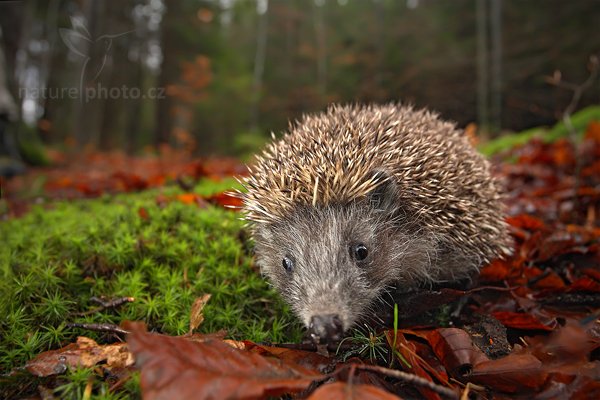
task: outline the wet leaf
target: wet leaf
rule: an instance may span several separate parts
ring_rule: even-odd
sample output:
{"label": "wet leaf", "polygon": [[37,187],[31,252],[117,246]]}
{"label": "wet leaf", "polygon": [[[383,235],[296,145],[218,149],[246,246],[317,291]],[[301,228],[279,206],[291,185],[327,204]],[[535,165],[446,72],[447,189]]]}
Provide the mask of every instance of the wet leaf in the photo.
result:
{"label": "wet leaf", "polygon": [[67,368],[85,367],[86,368],[92,367],[100,363],[105,363],[107,368],[121,368],[133,365],[133,358],[128,349],[126,343],[120,343],[105,345],[99,345],[92,339],[85,337],[78,337],[77,341],[57,350],[47,351],[40,354],[26,364],[26,369],[34,375],[41,377],[66,373]]}
{"label": "wet leaf", "polygon": [[553,326],[549,326],[539,321],[536,317],[532,315],[527,313],[523,313],[504,311],[493,312],[492,314],[494,318],[495,318],[507,327],[518,329],[524,329],[541,330],[552,331],[556,325],[556,321],[555,320]]}
{"label": "wet leaf", "polygon": [[176,196],[177,200],[181,202],[182,203],[189,205],[202,205],[205,201],[201,196],[195,193],[183,193],[185,194],[180,194]]}
{"label": "wet leaf", "polygon": [[582,277],[573,282],[569,287],[569,291],[573,292],[574,291],[582,291],[600,293],[600,283],[595,280],[591,279],[587,277]]}
{"label": "wet leaf", "polygon": [[312,395],[307,398],[310,400],[328,400],[332,399],[363,400],[380,400],[397,400],[401,398],[375,386],[362,384],[355,385],[345,382],[334,382],[319,387]]}
{"label": "wet leaf", "polygon": [[234,399],[255,399],[303,391],[316,379],[321,377],[320,373],[280,359],[263,357],[254,353],[236,349],[221,341],[213,340],[198,342],[176,337],[147,333],[142,323],[132,323],[127,326],[131,332],[127,339],[129,346],[136,359],[136,363],[141,370],[141,382],[144,399],[183,398],[206,399],[225,398]]}
{"label": "wet leaf", "polygon": [[[403,357],[399,357],[395,352],[395,357],[399,365],[401,365],[403,370],[414,374],[429,381],[434,382],[430,373],[434,376],[441,375],[437,370],[426,364],[422,358],[418,357],[415,344],[408,341],[402,332],[397,332],[395,339],[396,347],[396,351]],[[426,388],[418,386],[417,388],[423,397],[428,399],[441,400],[440,395]],[[391,346],[394,342],[394,333],[388,330],[387,335],[388,342]],[[447,382],[447,378],[443,377],[439,380]],[[407,361],[409,365],[405,365]]]}
{"label": "wet leaf", "polygon": [[484,282],[495,282],[502,281],[508,278],[514,271],[514,266],[507,260],[495,260],[490,264],[484,267],[480,272],[479,279]]}
{"label": "wet leaf", "polygon": [[547,374],[542,367],[542,362],[532,355],[528,354],[511,354],[500,359],[483,361],[475,364],[468,378],[469,381],[489,387],[495,390],[511,393],[522,393],[527,390],[532,391],[541,388],[547,378]]}
{"label": "wet leaf", "polygon": [[531,231],[536,231],[546,229],[544,222],[538,218],[527,214],[521,214],[516,216],[507,218],[507,223],[515,227]]}
{"label": "wet leaf", "polygon": [[233,209],[240,209],[243,204],[241,199],[230,192],[222,192],[209,197],[208,200],[209,201],[222,207]]}
{"label": "wet leaf", "polygon": [[189,333],[190,334],[201,325],[204,320],[203,310],[205,306],[211,297],[211,294],[204,294],[202,297],[196,298],[191,308],[190,316],[190,320]]}
{"label": "wet leaf", "polygon": [[475,364],[487,360],[487,358],[473,343],[468,333],[462,329],[454,328],[443,328],[432,331],[428,336],[428,340],[435,353],[442,362],[448,371],[455,377],[461,377],[469,373]]}
{"label": "wet leaf", "polygon": [[315,352],[279,347],[259,345],[255,343],[247,341],[244,341],[244,348],[249,351],[264,356],[268,356],[275,357],[286,362],[291,362],[312,370],[319,371],[325,371],[326,368],[332,364],[332,359],[319,354]]}

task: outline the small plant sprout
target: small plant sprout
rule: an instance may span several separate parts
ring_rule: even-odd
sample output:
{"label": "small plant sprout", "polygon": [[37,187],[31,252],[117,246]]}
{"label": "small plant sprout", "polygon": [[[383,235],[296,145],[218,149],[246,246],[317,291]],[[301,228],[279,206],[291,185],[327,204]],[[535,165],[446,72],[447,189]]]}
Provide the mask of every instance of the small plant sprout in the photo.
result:
{"label": "small plant sprout", "polygon": [[344,341],[350,341],[358,346],[345,353],[342,357],[344,361],[353,356],[357,356],[361,358],[367,358],[374,363],[381,362],[385,363],[387,361],[389,352],[385,342],[385,334],[377,334],[373,328],[365,324],[364,327],[364,332],[362,329],[358,328],[352,330],[352,335],[344,339],[339,343],[336,354],[338,354]]}
{"label": "small plant sprout", "polygon": [[[398,304],[394,303],[394,336],[392,345],[391,349],[393,354],[404,364],[409,368],[412,368],[411,365],[397,349],[396,344],[397,346],[398,328]],[[390,358],[390,367],[392,366],[394,358]]]}

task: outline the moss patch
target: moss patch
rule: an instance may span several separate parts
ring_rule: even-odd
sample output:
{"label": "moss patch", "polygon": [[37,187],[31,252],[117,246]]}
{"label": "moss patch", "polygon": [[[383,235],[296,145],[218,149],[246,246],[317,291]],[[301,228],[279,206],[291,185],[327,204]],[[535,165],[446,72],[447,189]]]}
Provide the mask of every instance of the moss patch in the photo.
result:
{"label": "moss patch", "polygon": [[[564,123],[560,121],[550,128],[537,127],[516,133],[504,135],[487,143],[481,145],[479,149],[484,155],[489,156],[505,151],[507,151],[517,146],[525,144],[534,138],[541,138],[545,143],[553,142],[562,138],[569,138],[570,132]],[[586,130],[589,124],[593,121],[600,121],[600,106],[589,106],[581,110],[571,116],[571,121],[574,130],[580,138]]]}
{"label": "moss patch", "polygon": [[[53,203],[50,209],[37,207],[22,218],[0,222],[0,368],[4,374],[41,352],[71,343],[80,334],[101,342],[114,341],[112,335],[67,327],[68,323],[120,323],[125,320],[144,320],[152,330],[178,336],[188,331],[190,308],[195,298],[209,292],[213,296],[204,310],[205,320],[199,331],[212,332],[224,329],[231,338],[258,341],[288,342],[298,340],[301,332],[300,326],[276,294],[254,268],[248,244],[242,238],[243,223],[236,213],[211,206],[203,209],[174,200],[169,202],[157,201],[157,196],[168,197],[181,193],[177,188],[165,188],[136,194],[109,196],[97,199]],[[135,301],[116,308],[83,315],[98,306],[91,300],[93,296],[108,299],[124,296],[134,297]],[[195,192],[208,195],[232,187],[233,181],[219,182],[203,181],[195,188]],[[64,390],[79,390],[80,384],[67,377]]]}

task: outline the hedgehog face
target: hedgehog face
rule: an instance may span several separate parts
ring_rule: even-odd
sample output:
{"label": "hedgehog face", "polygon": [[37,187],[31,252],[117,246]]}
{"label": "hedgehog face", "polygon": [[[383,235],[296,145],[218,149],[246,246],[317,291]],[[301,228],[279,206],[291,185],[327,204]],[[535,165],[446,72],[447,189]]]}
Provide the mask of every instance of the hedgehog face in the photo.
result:
{"label": "hedgehog face", "polygon": [[335,327],[331,333],[332,336],[340,335],[364,312],[370,301],[377,295],[377,291],[370,282],[368,275],[378,251],[376,232],[373,225],[360,223],[354,219],[359,216],[349,208],[328,207],[323,209],[309,208],[299,209],[287,219],[276,225],[262,226],[257,230],[256,241],[256,250],[258,262],[262,269],[307,327],[315,324],[315,318],[329,319],[328,324]]}
{"label": "hedgehog face", "polygon": [[369,308],[390,284],[401,281],[408,271],[417,263],[427,262],[428,256],[422,245],[413,235],[399,227],[397,218],[393,219],[389,214],[376,208],[369,200],[354,204],[321,208],[307,207],[299,208],[283,221],[276,224],[258,226],[255,232],[257,261],[261,268],[311,332],[316,341],[336,342],[340,340],[343,332],[368,313]]}

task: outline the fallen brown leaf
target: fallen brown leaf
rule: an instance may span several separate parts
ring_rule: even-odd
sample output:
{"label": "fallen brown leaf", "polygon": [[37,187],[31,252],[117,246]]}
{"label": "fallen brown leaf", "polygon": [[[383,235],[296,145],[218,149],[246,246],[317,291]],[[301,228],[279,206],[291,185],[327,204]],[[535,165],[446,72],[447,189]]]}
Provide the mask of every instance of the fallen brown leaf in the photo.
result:
{"label": "fallen brown leaf", "polygon": [[329,400],[333,399],[360,400],[367,400],[374,399],[381,400],[399,400],[399,397],[373,385],[367,385],[363,384],[353,385],[347,382],[333,382],[335,383],[326,384],[318,388],[307,400]]}
{"label": "fallen brown leaf", "polygon": [[85,337],[78,337],[77,341],[57,350],[47,351],[40,354],[26,364],[26,369],[34,375],[41,377],[65,373],[68,368],[83,367],[87,368],[92,367],[101,362],[105,362],[108,368],[120,368],[127,367],[133,364],[133,357],[129,352],[125,343],[119,343],[107,345],[99,345],[92,339]]}
{"label": "fallen brown leaf", "polygon": [[528,354],[510,354],[508,356],[494,360],[490,360],[482,361],[474,365],[472,371],[468,376],[468,380],[475,383],[486,386],[495,390],[510,393],[522,393],[527,390],[532,391],[541,388],[546,380],[548,374],[543,370],[541,361],[532,355]]}
{"label": "fallen brown leaf", "polygon": [[189,334],[190,334],[201,325],[204,320],[203,310],[205,306],[211,297],[211,294],[205,294],[201,297],[196,298],[191,308],[190,315]]}
{"label": "fallen brown leaf", "polygon": [[493,317],[495,318],[507,327],[519,329],[528,329],[552,331],[556,325],[556,321],[552,321],[554,322],[553,326],[549,326],[539,321],[534,315],[526,313],[522,313],[505,311],[492,312]]}
{"label": "fallen brown leaf", "polygon": [[146,333],[143,323],[128,323],[127,327],[131,332],[127,339],[129,346],[136,359],[136,364],[141,370],[141,382],[142,392],[145,399],[191,398],[198,399],[257,399],[269,396],[277,396],[287,393],[296,393],[306,389],[314,381],[323,377],[319,372],[288,362],[236,349],[218,340],[210,340],[203,342],[195,342],[182,338]]}
{"label": "fallen brown leaf", "polygon": [[428,340],[438,358],[440,359],[448,371],[454,376],[458,378],[462,377],[470,372],[474,365],[488,359],[473,343],[468,333],[462,329],[454,328],[442,328],[430,332],[428,336]]}

